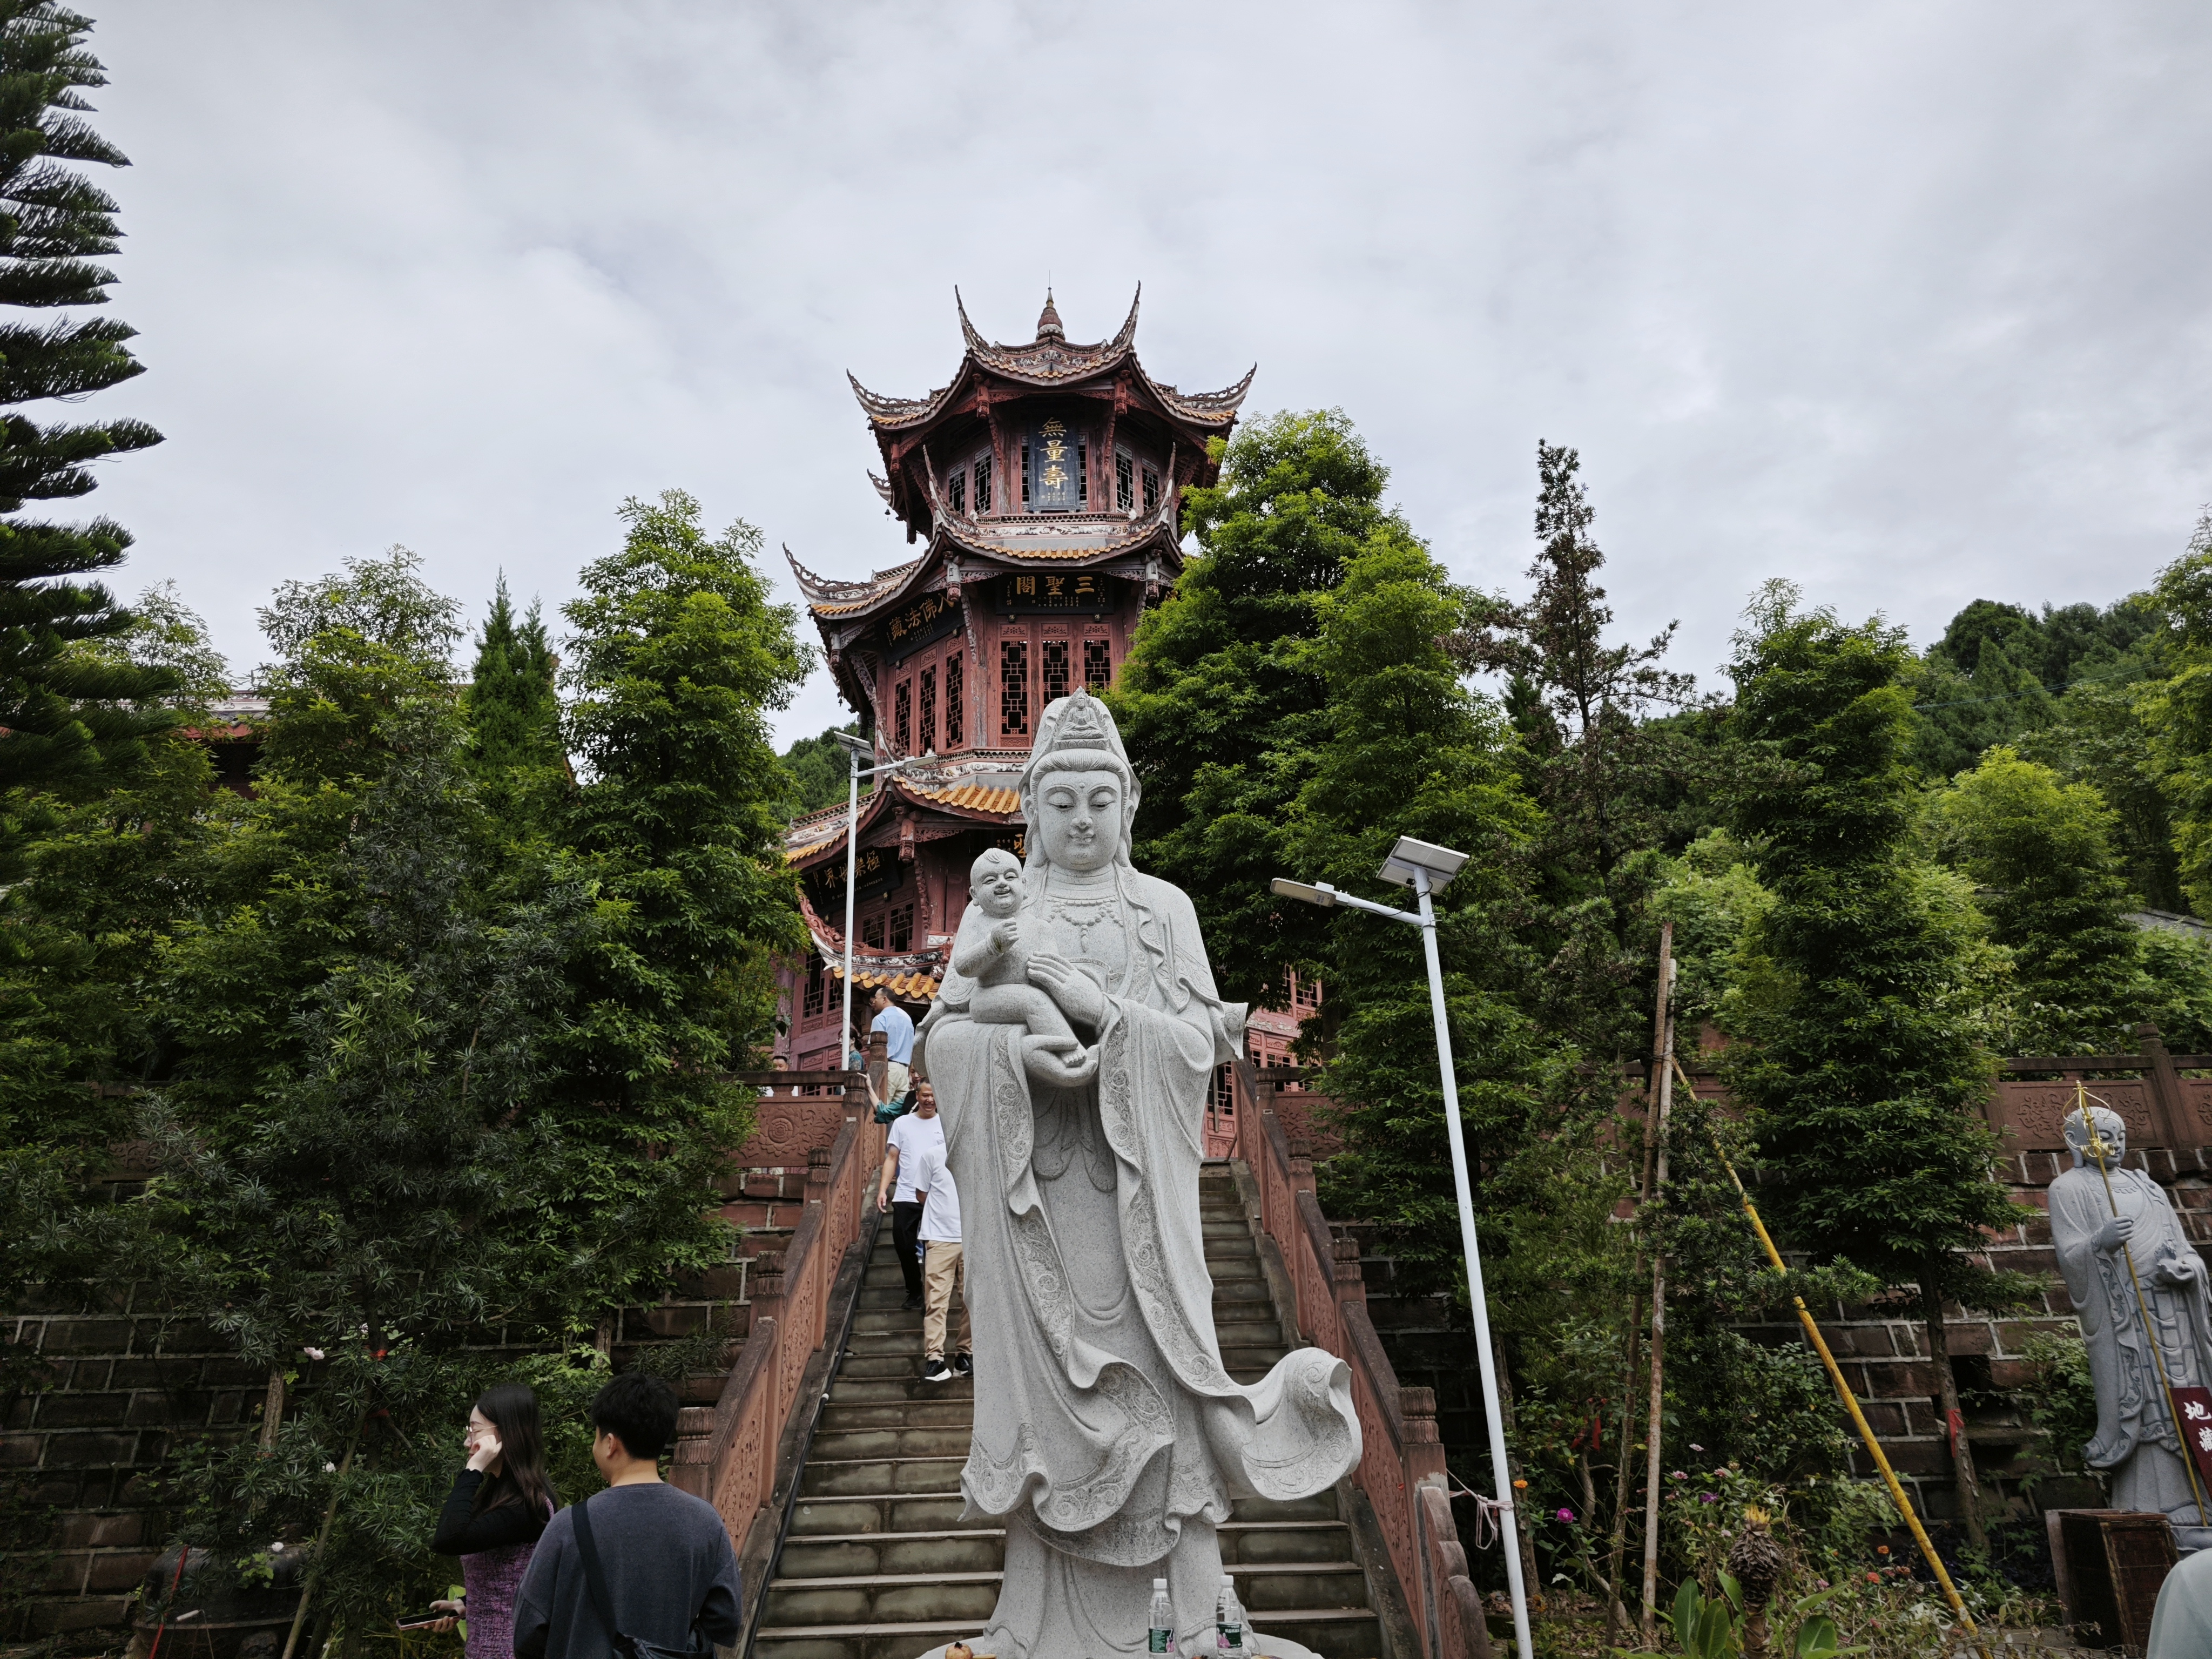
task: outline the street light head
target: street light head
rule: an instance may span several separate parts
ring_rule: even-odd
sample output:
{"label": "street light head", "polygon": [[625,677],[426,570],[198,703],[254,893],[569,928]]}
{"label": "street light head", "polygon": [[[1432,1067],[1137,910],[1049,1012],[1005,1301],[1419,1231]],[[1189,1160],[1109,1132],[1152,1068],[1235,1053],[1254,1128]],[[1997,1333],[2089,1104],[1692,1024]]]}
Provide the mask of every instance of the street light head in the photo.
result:
{"label": "street light head", "polygon": [[863,760],[872,760],[876,752],[872,739],[840,731],[831,732],[837,744],[850,754]]}
{"label": "street light head", "polygon": [[1334,908],[1337,902],[1337,894],[1334,888],[1327,884],[1310,884],[1278,878],[1271,882],[1271,890],[1275,895],[1327,908]]}
{"label": "street light head", "polygon": [[1410,837],[1401,836],[1378,872],[1384,880],[1409,888],[1418,888],[1418,876],[1425,874],[1429,891],[1440,891],[1460,871],[1470,855]]}

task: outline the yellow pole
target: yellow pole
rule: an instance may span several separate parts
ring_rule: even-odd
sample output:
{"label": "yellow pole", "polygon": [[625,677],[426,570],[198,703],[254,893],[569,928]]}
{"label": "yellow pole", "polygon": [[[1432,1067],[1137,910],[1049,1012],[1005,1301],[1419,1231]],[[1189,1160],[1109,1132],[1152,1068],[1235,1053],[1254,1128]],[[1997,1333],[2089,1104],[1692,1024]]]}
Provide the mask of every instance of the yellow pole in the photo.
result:
{"label": "yellow pole", "polygon": [[[2206,1518],[2205,1502],[2185,1431],[2174,1412],[2172,1390],[2162,1358],[2162,1347],[2141,1285],[2130,1249],[2124,1242],[2121,1248],[2126,1264],[2170,1420],[2173,1425],[2193,1499],[2199,1510],[2200,1525]],[[2106,1158],[2112,1146],[2101,1137],[2088,1113],[2089,1097],[2084,1081],[2077,1077],[2077,1108],[2083,1118],[2089,1154],[2094,1158],[2105,1187],[2112,1215],[2119,1216]],[[2110,1106],[2100,1098],[2098,1104]]]}
{"label": "yellow pole", "polygon": [[[1923,1556],[1934,1573],[1954,1615],[1969,1635],[1978,1635],[1974,1624],[1838,1366],[1800,1296],[1791,1297],[1807,1338],[1820,1356],[1838,1393]],[[1709,1134],[1715,1151],[1739,1195],[1744,1211],[1775,1271],[1786,1274],[1787,1269],[1709,1121]],[[1694,1099],[1694,1089],[1676,1058],[1674,1063],[1686,1093]],[[1986,1659],[1990,1659],[1987,1647],[1977,1642],[1977,1650]]]}

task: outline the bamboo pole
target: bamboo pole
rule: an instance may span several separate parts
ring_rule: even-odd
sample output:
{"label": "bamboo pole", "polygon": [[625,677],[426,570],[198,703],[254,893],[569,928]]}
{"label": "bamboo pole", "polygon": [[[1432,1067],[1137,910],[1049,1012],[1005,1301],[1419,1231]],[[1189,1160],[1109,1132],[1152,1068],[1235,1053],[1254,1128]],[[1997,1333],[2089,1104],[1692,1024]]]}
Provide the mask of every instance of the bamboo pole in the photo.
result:
{"label": "bamboo pole", "polygon": [[[1984,1659],[1991,1659],[1988,1647],[1979,1640],[1976,1626],[1911,1504],[1802,1297],[1792,1296],[1792,1301],[1807,1338],[1819,1355],[1863,1442],[1887,1487],[1893,1501],[1904,1518],[1954,1614]],[[1735,1170],[1709,1123],[1708,1127],[1714,1151],[1738,1194],[1745,1212],[1773,1269],[1779,1274],[1788,1271]],[[1681,1074],[1685,1089],[1691,1087],[1686,1074]],[[1680,1061],[1674,1061],[1675,1071],[1680,1075]]]}
{"label": "bamboo pole", "polygon": [[[2204,1497],[2185,1431],[2174,1410],[2172,1388],[2163,1361],[2162,1349],[2129,1246],[2123,1241],[2121,1249],[2129,1273],[2167,1412],[2181,1449],[2181,1458],[2203,1524],[2206,1517]],[[2106,1158],[2112,1146],[2098,1131],[2089,1114],[2090,1097],[2082,1079],[2077,1077],[2077,1108],[2088,1136],[2087,1150],[2096,1162],[2113,1218],[2119,1218]],[[2112,1109],[2100,1098],[2096,1103]]]}
{"label": "bamboo pole", "polygon": [[368,1419],[366,1411],[359,1420],[337,1471],[332,1495],[317,1535],[314,1556],[301,1589],[300,1599],[281,1659],[293,1659],[322,1565],[327,1544],[345,1481]]}
{"label": "bamboo pole", "polygon": [[[1657,1598],[1665,1324],[1665,1254],[1655,1240],[1652,1250],[1649,1396],[1645,1425],[1647,1450],[1641,1630],[1646,1645],[1656,1639]],[[1645,1196],[1645,1206],[1662,1199],[1668,1172],[1668,1131],[1674,1066],[1673,1060],[1672,975],[1670,961],[1661,1011],[1662,1030],[1657,1105],[1652,1129],[1652,1174]]]}

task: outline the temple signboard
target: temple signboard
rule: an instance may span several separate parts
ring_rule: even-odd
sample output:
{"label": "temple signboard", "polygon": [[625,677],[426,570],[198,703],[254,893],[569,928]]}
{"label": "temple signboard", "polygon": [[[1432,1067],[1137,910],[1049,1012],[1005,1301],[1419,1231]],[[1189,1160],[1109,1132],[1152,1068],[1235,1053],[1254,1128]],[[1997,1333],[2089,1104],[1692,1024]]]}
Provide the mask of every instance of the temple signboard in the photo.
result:
{"label": "temple signboard", "polygon": [[960,623],[960,605],[946,592],[927,593],[883,619],[886,663],[895,666],[907,656],[954,631]]}
{"label": "temple signboard", "polygon": [[1020,572],[998,579],[994,607],[1001,615],[1068,613],[1108,614],[1115,607],[1115,579],[1091,571],[1058,572]]}
{"label": "temple signboard", "polygon": [[1030,471],[1030,510],[1035,512],[1076,511],[1083,497],[1079,445],[1065,422],[1055,416],[1040,421],[1032,430],[1028,447]]}

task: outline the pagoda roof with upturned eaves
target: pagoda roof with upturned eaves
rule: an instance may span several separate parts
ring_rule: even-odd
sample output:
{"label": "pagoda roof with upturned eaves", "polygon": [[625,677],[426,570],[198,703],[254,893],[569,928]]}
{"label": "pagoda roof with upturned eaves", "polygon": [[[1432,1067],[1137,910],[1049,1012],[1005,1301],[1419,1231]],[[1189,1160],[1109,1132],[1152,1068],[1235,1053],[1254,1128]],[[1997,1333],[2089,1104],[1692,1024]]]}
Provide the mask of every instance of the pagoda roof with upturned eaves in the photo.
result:
{"label": "pagoda roof with upturned eaves", "polygon": [[1233,422],[1256,373],[1256,364],[1237,382],[1215,392],[1187,393],[1146,374],[1135,352],[1134,339],[1141,300],[1141,284],[1123,325],[1111,338],[1086,346],[1068,342],[1049,291],[1034,341],[1014,346],[987,340],[972,325],[956,287],[956,305],[965,344],[963,362],[950,383],[921,398],[889,398],[867,389],[848,371],[848,380],[873,429],[881,436],[927,426],[956,406],[979,374],[1017,386],[1048,391],[1062,390],[1115,374],[1126,365],[1171,422],[1190,425],[1194,438],[1209,431],[1225,432]]}

